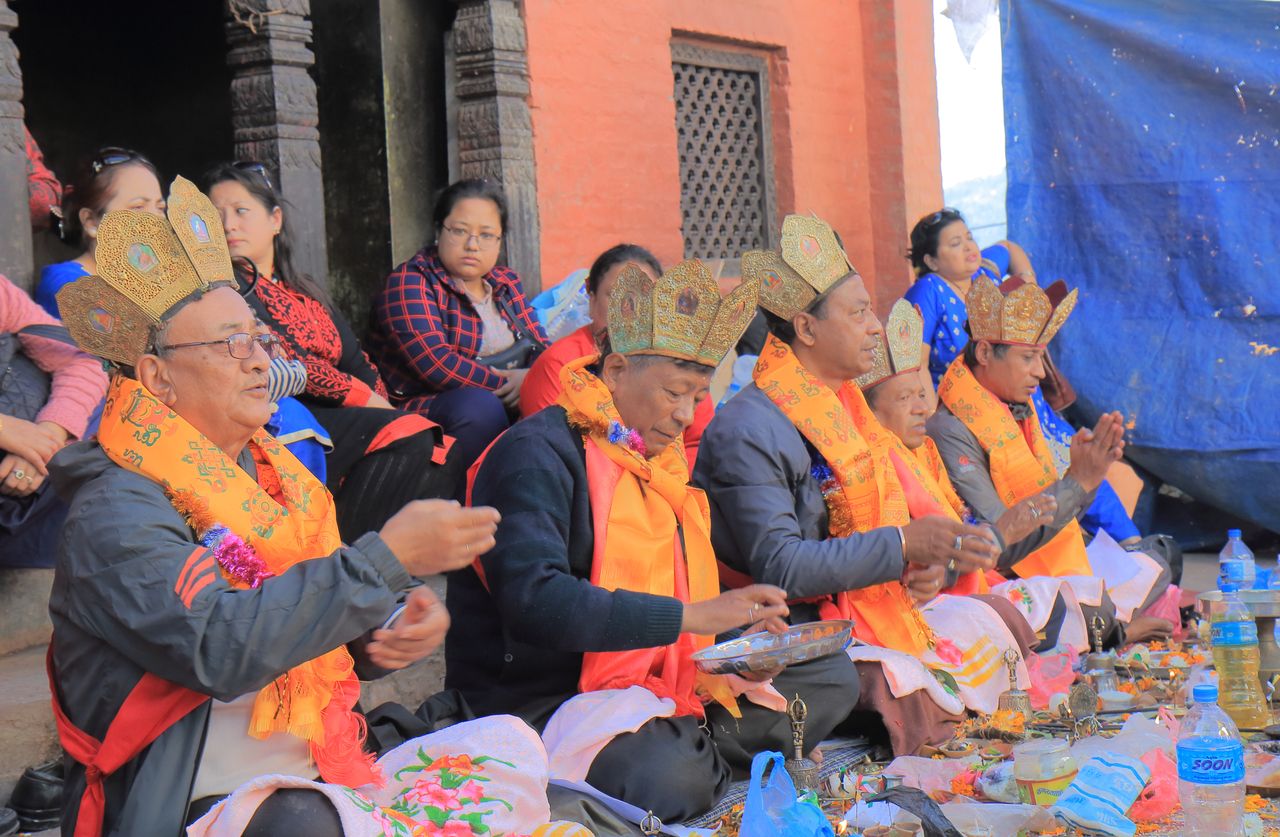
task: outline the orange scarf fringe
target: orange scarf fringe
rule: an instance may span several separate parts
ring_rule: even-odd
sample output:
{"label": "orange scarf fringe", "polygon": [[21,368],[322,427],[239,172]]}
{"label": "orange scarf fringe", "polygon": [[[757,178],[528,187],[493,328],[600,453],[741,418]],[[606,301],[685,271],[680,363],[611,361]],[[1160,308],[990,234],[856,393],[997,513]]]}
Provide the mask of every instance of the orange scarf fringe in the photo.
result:
{"label": "orange scarf fringe", "polygon": [[[251,547],[273,573],[279,576],[300,561],[328,556],[342,545],[330,494],[283,445],[260,429],[248,442],[265,480],[276,480],[285,502],[282,506],[220,448],[135,381],[118,375],[108,393],[98,438],[103,449],[115,464],[163,485],[174,506],[194,528],[203,532],[216,523],[226,527]],[[311,754],[324,780],[353,787],[383,780],[362,745],[367,734],[364,719],[353,708],[361,692],[352,657],[343,645],[287,671],[257,693],[247,734],[263,740],[275,732],[286,732],[309,742]],[[233,586],[244,587],[222,573]]]}
{"label": "orange scarf fringe", "polygon": [[[992,481],[1004,505],[1011,506],[1046,489],[1058,480],[1051,453],[1033,407],[1024,429],[1013,417],[1007,406],[979,383],[961,357],[957,357],[948,368],[939,385],[938,394],[941,401],[976,437],[989,458]],[[1080,527],[1073,519],[1046,544],[1015,565],[1014,570],[1020,577],[1092,575]]]}
{"label": "orange scarf fringe", "polygon": [[[710,510],[704,493],[688,485],[688,468],[681,440],[675,440],[657,456],[648,459],[625,445],[608,441],[612,422],[622,423],[607,387],[586,368],[597,360],[593,355],[567,363],[560,372],[563,387],[557,403],[567,411],[569,424],[583,435],[594,525],[592,583],[610,591],[620,589],[676,598],[687,603],[715,598],[720,592],[718,571],[710,539]],[[659,648],[584,653],[579,685],[581,693],[639,685],[676,702],[677,715],[704,716],[703,698],[717,700],[738,718],[741,713],[725,678],[698,673],[690,655],[711,645],[714,638],[684,633],[674,644]]]}

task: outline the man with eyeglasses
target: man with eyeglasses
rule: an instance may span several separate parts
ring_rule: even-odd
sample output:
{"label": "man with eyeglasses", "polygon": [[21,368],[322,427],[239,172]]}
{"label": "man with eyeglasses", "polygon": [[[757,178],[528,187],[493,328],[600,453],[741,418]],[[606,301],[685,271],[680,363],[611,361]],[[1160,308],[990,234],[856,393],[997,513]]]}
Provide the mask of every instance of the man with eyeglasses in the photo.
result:
{"label": "man with eyeglasses", "polygon": [[237,292],[218,214],[206,197],[180,177],[172,187],[166,219],[144,213],[108,212],[99,227],[98,273],[66,286],[58,295],[66,326],[82,348],[115,366],[97,440],[70,445],[52,464],[53,479],[72,505],[60,545],[50,609],[55,629],[48,663],[60,738],[69,757],[63,828],[81,833],[176,834],[246,782],[264,774],[291,777],[256,810],[245,833],[338,834],[347,790],[381,778],[363,747],[363,722],[354,708],[360,681],[404,667],[429,654],[442,640],[449,620],[441,603],[413,577],[461,568],[491,547],[498,516],[492,508],[465,509],[447,501],[416,501],[349,545],[340,540],[331,495],[262,426],[272,413],[266,379],[276,343]]}

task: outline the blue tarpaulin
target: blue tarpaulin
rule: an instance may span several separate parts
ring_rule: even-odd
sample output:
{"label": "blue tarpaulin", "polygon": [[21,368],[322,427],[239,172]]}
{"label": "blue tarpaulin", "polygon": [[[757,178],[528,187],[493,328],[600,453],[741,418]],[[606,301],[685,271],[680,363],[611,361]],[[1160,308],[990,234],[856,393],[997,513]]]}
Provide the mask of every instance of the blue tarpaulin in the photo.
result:
{"label": "blue tarpaulin", "polygon": [[1280,3],[1253,0],[1003,0],[1002,8],[1009,237],[1030,252],[1042,285],[1060,276],[1081,290],[1080,304],[1055,343],[1054,354],[1090,417],[1114,408],[1130,419],[1130,458],[1187,494],[1280,532]]}

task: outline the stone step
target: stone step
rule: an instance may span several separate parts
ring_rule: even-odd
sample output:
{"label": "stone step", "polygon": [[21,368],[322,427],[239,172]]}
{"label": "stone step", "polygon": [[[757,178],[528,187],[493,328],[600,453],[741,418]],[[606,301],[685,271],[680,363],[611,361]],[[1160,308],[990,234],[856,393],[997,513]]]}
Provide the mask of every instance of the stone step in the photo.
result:
{"label": "stone step", "polygon": [[0,655],[8,654],[48,642],[52,628],[48,613],[48,601],[53,579],[53,569],[0,569]]}
{"label": "stone step", "polygon": [[8,800],[14,784],[28,766],[43,763],[58,756],[60,752],[51,707],[45,664],[46,646],[41,645],[0,658],[0,800]]}

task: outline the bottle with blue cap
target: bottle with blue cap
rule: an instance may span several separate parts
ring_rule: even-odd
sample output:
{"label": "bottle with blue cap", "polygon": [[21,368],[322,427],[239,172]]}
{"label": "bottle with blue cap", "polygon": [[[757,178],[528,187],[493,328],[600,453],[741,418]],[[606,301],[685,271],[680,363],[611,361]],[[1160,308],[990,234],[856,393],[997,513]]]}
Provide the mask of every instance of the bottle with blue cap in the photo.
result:
{"label": "bottle with blue cap", "polygon": [[1259,678],[1260,658],[1256,621],[1254,615],[1241,600],[1234,584],[1225,582],[1222,586],[1222,603],[1212,607],[1210,614],[1212,652],[1215,668],[1218,673],[1219,705],[1228,714],[1238,727],[1255,729],[1267,726],[1270,721]]}
{"label": "bottle with blue cap", "polygon": [[1253,589],[1256,575],[1255,557],[1249,548],[1243,543],[1241,529],[1229,529],[1228,534],[1228,541],[1219,554],[1219,590],[1225,582],[1233,584],[1239,589],[1246,590]]}
{"label": "bottle with blue cap", "polygon": [[1176,749],[1180,802],[1187,818],[1182,835],[1222,837],[1241,834],[1246,787],[1243,745],[1235,723],[1218,705],[1218,688],[1210,684],[1201,684],[1193,688],[1194,703],[1182,722]]}

